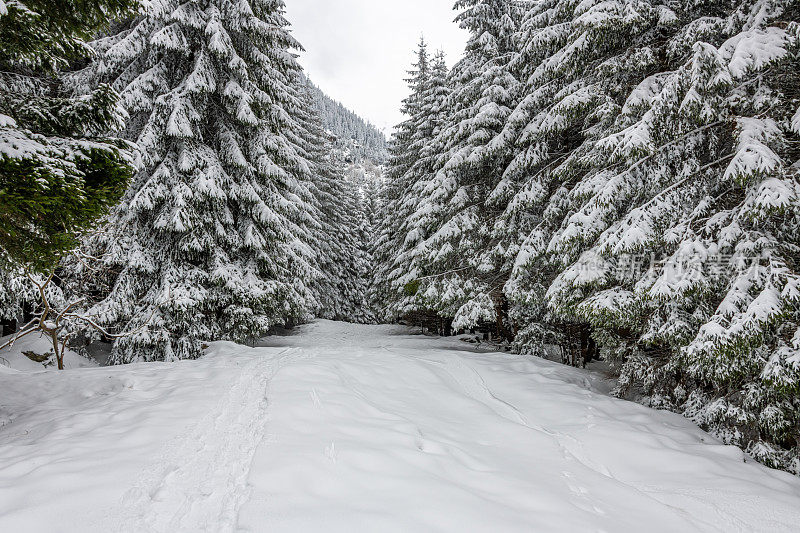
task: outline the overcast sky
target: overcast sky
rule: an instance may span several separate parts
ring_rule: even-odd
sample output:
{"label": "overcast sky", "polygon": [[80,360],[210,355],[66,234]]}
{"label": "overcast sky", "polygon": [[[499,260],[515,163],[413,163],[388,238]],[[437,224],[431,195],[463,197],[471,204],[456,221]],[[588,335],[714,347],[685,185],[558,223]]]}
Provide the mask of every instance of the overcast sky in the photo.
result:
{"label": "overcast sky", "polygon": [[380,127],[394,126],[402,120],[398,105],[408,92],[404,80],[414,58],[413,52],[420,37],[423,33],[432,50],[443,49],[447,54],[449,67],[461,56],[467,37],[466,33],[453,22],[456,14],[452,9],[455,0],[286,0],[287,17],[292,24],[293,33],[306,49],[300,60],[311,79],[329,95]]}

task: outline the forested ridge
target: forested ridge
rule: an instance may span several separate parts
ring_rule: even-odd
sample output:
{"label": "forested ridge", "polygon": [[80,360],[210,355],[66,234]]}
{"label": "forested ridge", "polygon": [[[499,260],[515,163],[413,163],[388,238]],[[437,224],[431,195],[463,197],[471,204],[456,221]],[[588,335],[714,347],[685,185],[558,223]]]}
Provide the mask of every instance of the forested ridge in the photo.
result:
{"label": "forested ridge", "polygon": [[376,127],[339,102],[334,100],[327,95],[309,79],[308,81],[315,101],[316,109],[325,128],[335,139],[334,144],[338,149],[349,152],[353,160],[357,161],[366,159],[378,165],[385,163],[388,156],[388,144],[385,135]]}
{"label": "forested ridge", "polygon": [[445,333],[482,329],[513,352],[546,356],[557,348],[570,365],[602,358],[618,380],[615,395],[681,413],[768,465],[800,474],[800,274],[800,4],[795,0],[457,0],[455,21],[470,33],[466,49],[452,67],[422,40],[408,76],[409,91],[386,158],[383,134],[316,88],[301,71],[283,0],[151,0],[140,5],[105,0],[98,11],[80,2],[61,12],[43,3],[0,0],[0,93],[0,312],[8,330],[43,331],[78,349],[96,340],[113,341],[113,363],[197,358],[211,340],[250,342],[282,327],[319,317],[359,322],[422,321]]}

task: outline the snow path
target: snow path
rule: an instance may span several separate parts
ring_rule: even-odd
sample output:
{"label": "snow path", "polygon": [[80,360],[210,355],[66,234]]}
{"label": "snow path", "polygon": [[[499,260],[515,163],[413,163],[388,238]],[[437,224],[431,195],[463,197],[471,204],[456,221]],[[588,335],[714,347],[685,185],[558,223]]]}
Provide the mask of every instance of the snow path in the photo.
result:
{"label": "snow path", "polygon": [[200,361],[28,373],[0,370],[0,531],[50,532],[341,531],[614,531],[796,531],[800,522],[800,479],[753,463],[736,448],[721,445],[682,417],[606,397],[601,376],[544,361],[496,353],[478,353],[460,341],[407,335],[403,328],[360,326],[320,321],[292,336],[270,338],[258,349],[217,342]]}
{"label": "snow path", "polygon": [[254,452],[263,437],[266,426],[267,400],[269,381],[274,374],[296,351],[289,349],[277,355],[276,359],[258,357],[243,367],[240,376],[215,407],[188,431],[170,443],[160,458],[125,496],[126,521],[122,525],[123,531],[231,531],[235,529],[239,508],[248,495],[247,479]]}

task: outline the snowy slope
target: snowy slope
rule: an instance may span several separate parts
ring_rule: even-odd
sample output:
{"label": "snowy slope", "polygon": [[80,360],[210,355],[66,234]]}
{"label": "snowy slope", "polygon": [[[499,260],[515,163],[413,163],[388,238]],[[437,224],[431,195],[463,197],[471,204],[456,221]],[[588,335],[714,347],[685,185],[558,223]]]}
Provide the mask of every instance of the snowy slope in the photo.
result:
{"label": "snowy slope", "polygon": [[679,416],[616,400],[596,392],[604,386],[599,376],[544,361],[503,354],[478,354],[457,341],[408,335],[400,328],[349,325],[321,321],[301,329],[300,335],[272,338],[260,349],[216,342],[201,361],[29,373],[0,371],[0,531],[502,531],[792,531],[800,521],[800,479],[748,461],[737,448],[723,446]]}

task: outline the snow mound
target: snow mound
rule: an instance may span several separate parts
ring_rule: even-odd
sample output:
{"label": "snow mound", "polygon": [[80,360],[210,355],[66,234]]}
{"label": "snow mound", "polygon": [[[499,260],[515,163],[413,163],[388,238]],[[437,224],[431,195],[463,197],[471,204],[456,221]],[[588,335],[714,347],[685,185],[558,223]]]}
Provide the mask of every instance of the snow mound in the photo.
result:
{"label": "snow mound", "polygon": [[[55,358],[39,362],[25,355],[26,352],[41,356],[52,352],[52,346],[49,339],[42,334],[34,333],[19,340],[11,346],[0,350],[0,372],[18,371],[23,372],[30,372],[43,371],[47,369],[55,370]],[[64,358],[65,369],[96,367],[97,363],[79,355],[71,350],[66,350]],[[0,346],[4,345],[14,337],[12,336],[0,337]]]}

